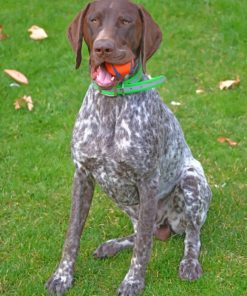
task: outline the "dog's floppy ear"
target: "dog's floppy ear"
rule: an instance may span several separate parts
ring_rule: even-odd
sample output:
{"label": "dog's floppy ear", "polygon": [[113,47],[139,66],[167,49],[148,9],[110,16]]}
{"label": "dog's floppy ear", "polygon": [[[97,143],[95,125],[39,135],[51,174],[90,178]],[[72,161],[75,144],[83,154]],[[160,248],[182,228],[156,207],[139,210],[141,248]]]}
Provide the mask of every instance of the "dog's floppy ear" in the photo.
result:
{"label": "dog's floppy ear", "polygon": [[82,56],[81,53],[83,38],[83,26],[85,17],[88,10],[90,6],[90,4],[88,4],[85,9],[79,12],[73,20],[68,29],[68,38],[71,44],[73,49],[76,54],[76,69],[78,69],[81,63]]}
{"label": "dog's floppy ear", "polygon": [[142,7],[139,8],[139,9],[142,21],[142,27],[143,25],[142,32],[142,37],[141,52],[142,64],[144,72],[145,72],[146,68],[146,63],[149,58],[153,55],[158,48],[161,42],[162,38],[162,34],[159,27],[155,22],[147,11]]}

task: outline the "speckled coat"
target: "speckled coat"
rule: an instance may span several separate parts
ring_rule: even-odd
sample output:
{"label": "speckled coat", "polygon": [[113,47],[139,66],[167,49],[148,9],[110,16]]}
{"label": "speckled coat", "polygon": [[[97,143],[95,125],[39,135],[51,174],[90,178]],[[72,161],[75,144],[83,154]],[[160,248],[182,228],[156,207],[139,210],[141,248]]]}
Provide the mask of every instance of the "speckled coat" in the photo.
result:
{"label": "speckled coat", "polygon": [[119,207],[129,215],[134,227],[134,234],[127,237],[108,241],[103,244],[94,252],[94,256],[99,258],[112,256],[124,248],[134,247],[130,268],[118,291],[118,295],[135,295],[141,292],[144,286],[145,269],[150,258],[153,234],[161,225],[168,225],[174,233],[185,234],[185,249],[183,258],[180,264],[179,273],[181,278],[192,280],[201,276],[202,270],[198,260],[200,248],[200,230],[205,220],[211,196],[211,192],[205,177],[201,164],[194,158],[185,140],[180,126],[174,115],[163,102],[155,89],[136,94],[113,97],[107,97],[99,93],[91,84],[87,92],[77,118],[73,132],[72,147],[72,154],[76,169],[74,185],[73,201],[70,226],[68,232],[61,261],[57,270],[50,279],[47,284],[49,291],[59,295],[64,293],[72,284],[75,260],[79,247],[79,240],[91,203],[95,181],[116,202]]}
{"label": "speckled coat", "polygon": [[[73,134],[72,149],[73,160],[78,168],[82,168],[88,176],[93,177],[106,193],[122,208],[139,205],[140,199],[138,192],[138,184],[154,175],[157,179],[158,185],[156,199],[160,201],[167,198],[188,171],[189,167],[194,169],[201,178],[201,182],[205,190],[205,200],[198,196],[205,215],[209,201],[210,191],[204,177],[202,168],[199,162],[194,159],[190,150],[185,141],[183,133],[179,124],[173,113],[169,109],[161,100],[156,90],[152,89],[141,94],[132,94],[127,96],[107,97],[94,90],[92,84],[88,90],[76,121]],[[198,213],[202,218],[200,223],[205,220],[203,213]],[[162,217],[157,217],[158,226],[162,221]]]}
{"label": "speckled coat", "polygon": [[[130,218],[133,224],[134,233],[126,237],[109,240],[98,247],[93,254],[97,258],[109,257],[126,248],[134,248],[130,267],[117,292],[119,296],[132,296],[140,293],[144,287],[146,267],[150,257],[153,237],[166,238],[172,231],[181,234],[185,233],[185,245],[184,254],[179,267],[179,274],[182,279],[195,280],[203,274],[199,261],[200,241],[200,230],[205,220],[211,197],[211,193],[201,165],[193,156],[185,140],[180,126],[174,115],[162,101],[157,91],[152,89],[134,94],[109,97],[100,94],[91,83],[84,99],[73,131],[72,154],[76,168],[74,177],[72,205],[70,221],[61,259],[59,265],[46,284],[47,289],[51,294],[62,295],[72,286],[76,257],[79,251],[80,239],[91,204],[96,182],[105,191]],[[79,12],[70,25],[68,31],[69,40],[76,55],[76,67],[80,67],[82,43],[84,39],[89,49],[91,77],[98,86],[113,87],[118,80],[105,71],[105,63],[116,64],[124,64],[134,60],[136,67],[141,65],[145,71],[146,62],[158,48],[162,39],[161,31],[148,12],[142,7],[127,0],[101,0],[91,2]]]}

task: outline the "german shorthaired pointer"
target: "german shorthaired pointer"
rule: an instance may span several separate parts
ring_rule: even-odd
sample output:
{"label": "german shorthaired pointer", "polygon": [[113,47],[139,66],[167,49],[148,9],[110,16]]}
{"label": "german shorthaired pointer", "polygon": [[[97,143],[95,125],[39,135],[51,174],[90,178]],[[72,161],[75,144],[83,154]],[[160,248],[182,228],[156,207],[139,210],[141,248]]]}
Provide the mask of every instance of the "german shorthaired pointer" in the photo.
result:
{"label": "german shorthaired pointer", "polygon": [[[129,270],[118,290],[118,295],[129,296],[139,294],[144,287],[145,271],[150,258],[153,236],[163,240],[167,239],[171,232],[181,234],[185,233],[185,250],[179,269],[181,279],[194,280],[202,276],[202,269],[198,260],[200,248],[200,230],[205,220],[211,197],[211,191],[204,175],[202,166],[193,156],[185,140],[180,126],[174,115],[162,101],[154,88],[138,91],[131,94],[118,93],[116,88],[136,73],[121,77],[111,76],[106,70],[105,63],[124,64],[133,61],[135,73],[139,67],[145,71],[146,62],[160,46],[162,35],[158,26],[145,9],[126,0],[99,0],[91,3],[75,17],[68,30],[69,39],[76,54],[76,69],[81,65],[81,49],[84,38],[90,54],[90,67],[92,82],[86,94],[73,131],[72,150],[73,159],[76,167],[74,178],[72,207],[70,222],[64,246],[61,260],[55,272],[48,281],[46,286],[51,294],[62,295],[72,286],[75,263],[79,248],[81,235],[91,204],[96,181],[101,187],[131,219],[135,233],[126,237],[107,241],[96,249],[94,256],[98,258],[109,257],[126,248],[133,248],[133,254]],[[104,95],[104,90],[113,89],[113,96]],[[150,79],[142,73],[142,81]]]}

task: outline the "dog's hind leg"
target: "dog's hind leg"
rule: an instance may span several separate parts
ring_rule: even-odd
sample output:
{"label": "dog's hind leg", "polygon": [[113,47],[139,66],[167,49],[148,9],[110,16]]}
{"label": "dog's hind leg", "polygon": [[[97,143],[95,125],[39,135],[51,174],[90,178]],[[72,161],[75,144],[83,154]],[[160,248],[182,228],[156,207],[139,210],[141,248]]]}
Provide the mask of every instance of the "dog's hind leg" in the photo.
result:
{"label": "dog's hind leg", "polygon": [[79,249],[80,241],[81,234],[89,211],[92,199],[94,188],[94,180],[88,178],[84,172],[78,169],[75,173],[74,177],[73,196],[71,213],[69,226],[63,249],[62,257],[59,265],[56,271],[46,283],[46,287],[51,294],[56,295],[63,295],[71,287],[73,279],[74,267],[77,254]]}
{"label": "dog's hind leg", "polygon": [[133,248],[135,239],[136,237],[138,213],[139,211],[139,206],[133,206],[129,207],[125,206],[126,207],[120,207],[129,217],[133,225],[134,230],[134,234],[125,237],[114,239],[109,240],[104,243],[101,245],[94,251],[93,256],[96,258],[105,258],[113,256],[119,252],[125,249]]}
{"label": "dog's hind leg", "polygon": [[208,208],[211,197],[211,191],[208,185],[206,180],[202,169],[198,161],[193,161],[198,166],[191,166],[187,168],[183,175],[180,185],[183,193],[184,199],[184,215],[186,224],[185,231],[185,244],[184,255],[182,260],[180,264],[179,274],[182,279],[190,280],[194,280],[198,278],[202,275],[202,269],[198,260],[199,256],[201,243],[200,240],[200,230],[202,226],[205,221]]}
{"label": "dog's hind leg", "polygon": [[195,280],[202,276],[202,269],[198,259],[199,257],[201,243],[200,242],[200,229],[191,225],[186,228],[185,241],[185,246],[184,255],[182,260],[180,263],[179,272],[180,278],[187,280]]}
{"label": "dog's hind leg", "polygon": [[93,256],[96,258],[104,258],[113,256],[119,252],[124,249],[131,248],[133,248],[136,235],[134,234],[129,236],[121,238],[109,240],[104,243],[101,245],[94,251]]}

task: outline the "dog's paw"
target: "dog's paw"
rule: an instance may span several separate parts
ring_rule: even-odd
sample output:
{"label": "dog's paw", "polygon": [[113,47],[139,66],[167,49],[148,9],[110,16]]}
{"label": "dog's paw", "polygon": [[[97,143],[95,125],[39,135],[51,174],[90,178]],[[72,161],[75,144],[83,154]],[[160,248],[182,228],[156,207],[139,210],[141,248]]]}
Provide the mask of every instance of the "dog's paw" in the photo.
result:
{"label": "dog's paw", "polygon": [[49,294],[54,295],[61,296],[65,294],[68,289],[72,286],[73,278],[71,274],[69,273],[65,273],[63,274],[61,269],[58,269],[50,278],[47,282],[45,286],[49,293]]}
{"label": "dog's paw", "polygon": [[120,296],[131,296],[140,295],[144,287],[144,280],[138,279],[124,279],[124,280],[121,285],[118,291],[117,295]]}
{"label": "dog's paw", "polygon": [[196,259],[183,259],[180,264],[179,273],[181,279],[190,280],[195,280],[201,277],[203,272],[200,264],[198,260]]}

